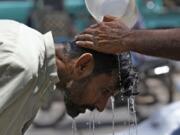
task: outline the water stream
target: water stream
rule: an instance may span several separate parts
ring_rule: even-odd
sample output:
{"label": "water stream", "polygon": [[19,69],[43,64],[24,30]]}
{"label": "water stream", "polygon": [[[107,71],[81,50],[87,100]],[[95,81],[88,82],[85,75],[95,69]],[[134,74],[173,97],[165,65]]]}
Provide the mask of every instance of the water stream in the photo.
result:
{"label": "water stream", "polygon": [[73,118],[72,123],[72,135],[76,135],[77,130],[75,118],[74,120]]}
{"label": "water stream", "polygon": [[111,97],[111,101],[112,107],[112,135],[115,135],[115,110],[114,105],[115,99],[112,95]]}
{"label": "water stream", "polygon": [[134,96],[130,96],[128,99],[128,107],[129,121],[129,135],[138,135],[137,124],[137,120],[135,106],[135,97]]}
{"label": "water stream", "polygon": [[91,113],[93,114],[93,120],[92,127],[92,131],[93,135],[95,135],[95,112]]}
{"label": "water stream", "polygon": [[[131,54],[129,53],[124,53],[119,55],[118,54],[118,59],[119,75],[120,87],[122,86],[126,86],[126,88],[124,88],[122,87],[120,91],[122,96],[121,97],[121,98],[123,101],[126,96],[127,98],[128,105],[129,123],[129,135],[136,135],[138,134],[137,125],[137,120],[135,106],[135,98],[134,94],[138,93],[137,92],[135,86],[136,88],[136,78],[137,80],[136,73],[134,71],[133,66],[131,60]],[[129,82],[130,85],[127,87],[128,82]],[[130,79],[128,81],[126,79]],[[125,79],[125,82],[124,80]]]}

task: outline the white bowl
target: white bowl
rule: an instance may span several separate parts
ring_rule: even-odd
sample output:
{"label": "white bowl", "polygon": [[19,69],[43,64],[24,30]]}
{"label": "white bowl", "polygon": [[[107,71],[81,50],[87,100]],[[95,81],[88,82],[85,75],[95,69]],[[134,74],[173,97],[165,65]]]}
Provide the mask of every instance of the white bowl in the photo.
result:
{"label": "white bowl", "polygon": [[137,11],[135,3],[135,0],[85,0],[86,6],[91,15],[92,15],[97,22],[100,22],[104,19],[102,18],[106,15],[109,15],[114,16],[119,18],[130,28],[132,28],[135,24],[137,22],[138,14],[137,16]]}

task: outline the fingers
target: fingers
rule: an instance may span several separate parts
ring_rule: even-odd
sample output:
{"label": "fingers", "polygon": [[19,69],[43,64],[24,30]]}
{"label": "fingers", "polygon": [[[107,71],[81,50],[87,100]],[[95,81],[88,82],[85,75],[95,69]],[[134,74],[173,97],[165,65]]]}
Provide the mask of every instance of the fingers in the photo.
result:
{"label": "fingers", "polygon": [[91,27],[89,28],[95,28],[99,26],[99,24],[94,24],[89,26]]}
{"label": "fingers", "polygon": [[93,35],[87,34],[82,34],[84,35],[79,35],[75,37],[76,43],[79,47],[89,48],[90,49],[94,47],[94,39]]}
{"label": "fingers", "polygon": [[103,21],[104,22],[110,22],[118,19],[117,18],[117,17],[106,15],[108,16],[104,16]]}
{"label": "fingers", "polygon": [[[108,40],[102,40],[98,42],[98,46],[101,47],[106,46],[110,46],[110,44]],[[108,48],[111,49],[113,48]]]}
{"label": "fingers", "polygon": [[118,24],[124,26],[125,24],[120,20],[117,21],[105,22],[105,24],[112,27],[113,26]]}
{"label": "fingers", "polygon": [[80,36],[82,34],[88,34],[95,35],[93,34],[97,31],[96,30],[95,28],[89,28],[85,29],[81,34],[80,32]]}
{"label": "fingers", "polygon": [[87,34],[80,34],[82,35],[75,36],[75,40],[78,41],[93,41],[94,39],[93,35]]}
{"label": "fingers", "polygon": [[94,43],[90,41],[76,41],[76,44],[80,47],[92,49],[94,47]]}

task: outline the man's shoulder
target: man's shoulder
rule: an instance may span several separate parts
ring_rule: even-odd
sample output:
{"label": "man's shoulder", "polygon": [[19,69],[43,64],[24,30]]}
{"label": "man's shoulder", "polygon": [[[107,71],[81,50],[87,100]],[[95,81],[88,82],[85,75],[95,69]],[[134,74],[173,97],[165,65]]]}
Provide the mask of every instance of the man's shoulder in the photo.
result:
{"label": "man's shoulder", "polygon": [[21,24],[19,22],[14,20],[8,19],[0,19],[0,23],[13,24]]}

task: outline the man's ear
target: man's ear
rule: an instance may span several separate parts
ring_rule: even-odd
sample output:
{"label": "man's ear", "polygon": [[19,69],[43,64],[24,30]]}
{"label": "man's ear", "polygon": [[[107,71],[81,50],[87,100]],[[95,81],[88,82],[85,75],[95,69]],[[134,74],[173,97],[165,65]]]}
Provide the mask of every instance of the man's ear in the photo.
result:
{"label": "man's ear", "polygon": [[93,54],[87,53],[85,53],[83,54],[79,57],[75,63],[74,71],[75,79],[80,79],[87,76],[91,74],[94,68],[94,59],[92,55]]}

